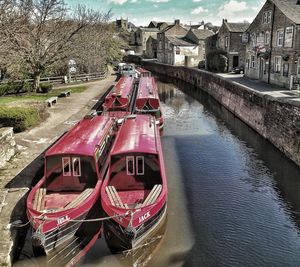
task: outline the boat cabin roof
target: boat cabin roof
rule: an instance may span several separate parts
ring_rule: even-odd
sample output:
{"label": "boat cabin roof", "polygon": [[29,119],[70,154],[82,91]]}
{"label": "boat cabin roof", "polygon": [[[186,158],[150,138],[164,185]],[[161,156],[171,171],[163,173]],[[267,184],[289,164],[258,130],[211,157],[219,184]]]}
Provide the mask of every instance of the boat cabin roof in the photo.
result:
{"label": "boat cabin roof", "polygon": [[130,93],[134,83],[134,78],[132,77],[128,77],[122,76],[118,82],[106,97],[106,98],[117,97],[127,98]]}
{"label": "boat cabin roof", "polygon": [[111,152],[111,155],[123,154],[132,153],[137,153],[158,154],[157,142],[158,134],[156,126],[155,121],[152,116],[146,115],[136,115],[131,118],[127,118],[123,123],[119,131],[114,145]]}
{"label": "boat cabin roof", "polygon": [[137,98],[135,99],[145,98],[149,99],[150,98],[154,98],[159,99],[158,91],[155,79],[153,78],[155,77],[141,77],[139,81],[139,85],[138,89]]}
{"label": "boat cabin roof", "polygon": [[114,123],[114,119],[107,116],[96,116],[92,118],[87,118],[83,119],[79,122],[67,133],[47,151],[45,155],[46,157],[55,155],[64,154],[76,154],[89,156],[93,156],[96,150],[96,146],[100,144],[105,138],[112,127]]}

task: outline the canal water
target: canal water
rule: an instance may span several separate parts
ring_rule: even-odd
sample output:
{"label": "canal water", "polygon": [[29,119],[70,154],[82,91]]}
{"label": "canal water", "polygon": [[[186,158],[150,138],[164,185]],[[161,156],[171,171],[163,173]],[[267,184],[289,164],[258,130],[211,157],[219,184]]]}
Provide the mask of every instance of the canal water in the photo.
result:
{"label": "canal water", "polygon": [[128,260],[130,255],[112,255],[105,244],[104,238],[99,240],[79,265],[86,266],[187,266],[300,266],[300,169],[256,133],[203,92],[195,90],[186,84],[172,84],[160,81],[159,90],[165,118],[165,126],[162,138],[169,190],[168,205],[168,216],[166,228],[155,239],[142,249],[142,254],[136,255],[137,260]]}
{"label": "canal water", "polygon": [[[159,82],[159,90],[165,118],[165,126],[162,138],[169,190],[167,227],[159,242],[152,247],[152,253],[145,249],[144,266],[296,266],[300,266],[300,169],[269,143],[207,95],[200,91],[196,91],[187,84],[174,84]],[[100,240],[88,254],[83,264],[92,266],[124,266],[127,262],[118,257],[110,254],[104,242]]]}

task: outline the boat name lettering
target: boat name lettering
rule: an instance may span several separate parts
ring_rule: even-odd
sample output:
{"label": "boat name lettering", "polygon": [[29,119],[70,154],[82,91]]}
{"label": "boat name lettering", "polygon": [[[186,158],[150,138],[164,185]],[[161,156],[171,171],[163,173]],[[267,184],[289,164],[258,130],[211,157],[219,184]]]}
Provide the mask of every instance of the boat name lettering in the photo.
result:
{"label": "boat name lettering", "polygon": [[60,225],[70,220],[70,217],[67,215],[63,217],[57,219],[57,224]]}
{"label": "boat name lettering", "polygon": [[149,211],[140,217],[139,218],[139,223],[141,223],[145,220],[150,217],[150,211]]}

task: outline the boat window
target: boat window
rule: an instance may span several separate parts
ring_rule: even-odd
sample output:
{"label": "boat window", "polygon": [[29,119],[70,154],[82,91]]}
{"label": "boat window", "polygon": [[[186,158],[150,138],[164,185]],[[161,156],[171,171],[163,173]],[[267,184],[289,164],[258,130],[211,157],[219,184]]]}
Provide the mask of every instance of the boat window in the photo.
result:
{"label": "boat window", "polygon": [[73,159],[72,157],[73,169],[73,176],[81,176],[81,171],[80,158],[78,157],[74,157]]}
{"label": "boat window", "polygon": [[127,156],[126,159],[126,165],[127,171],[127,175],[133,175],[135,174],[134,167],[135,167],[134,164],[134,156]]}
{"label": "boat window", "polygon": [[144,175],[144,157],[142,156],[137,156],[136,159],[136,167],[137,165],[136,169],[137,167],[136,171],[137,175]]}
{"label": "boat window", "polygon": [[70,158],[71,157],[63,157],[62,160],[62,166],[63,172],[63,176],[71,176]]}

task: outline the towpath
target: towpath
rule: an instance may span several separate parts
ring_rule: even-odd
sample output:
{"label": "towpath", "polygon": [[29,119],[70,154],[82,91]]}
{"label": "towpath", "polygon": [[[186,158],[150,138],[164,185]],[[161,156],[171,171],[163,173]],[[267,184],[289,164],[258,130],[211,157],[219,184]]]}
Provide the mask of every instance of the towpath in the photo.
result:
{"label": "towpath", "polygon": [[219,73],[218,75],[229,80],[230,80],[235,83],[243,86],[246,87],[251,90],[259,92],[261,94],[265,95],[269,95],[273,97],[278,98],[286,99],[300,102],[300,91],[298,90],[289,90],[285,88],[270,84],[265,83],[257,80],[253,80],[246,78],[241,74],[239,74]]}
{"label": "towpath", "polygon": [[108,76],[104,80],[85,83],[87,88],[84,92],[72,94],[68,97],[58,99],[58,103],[48,109],[50,116],[38,126],[31,129],[15,135],[16,142],[18,146],[18,152],[6,165],[3,169],[0,169],[0,265],[11,265],[12,253],[13,255],[15,247],[13,245],[17,239],[17,232],[15,227],[9,227],[9,223],[20,220],[25,221],[24,215],[26,194],[29,190],[38,169],[41,169],[43,162],[43,152],[58,138],[73,125],[91,110],[98,100],[109,87],[114,84],[116,78],[110,70]]}

